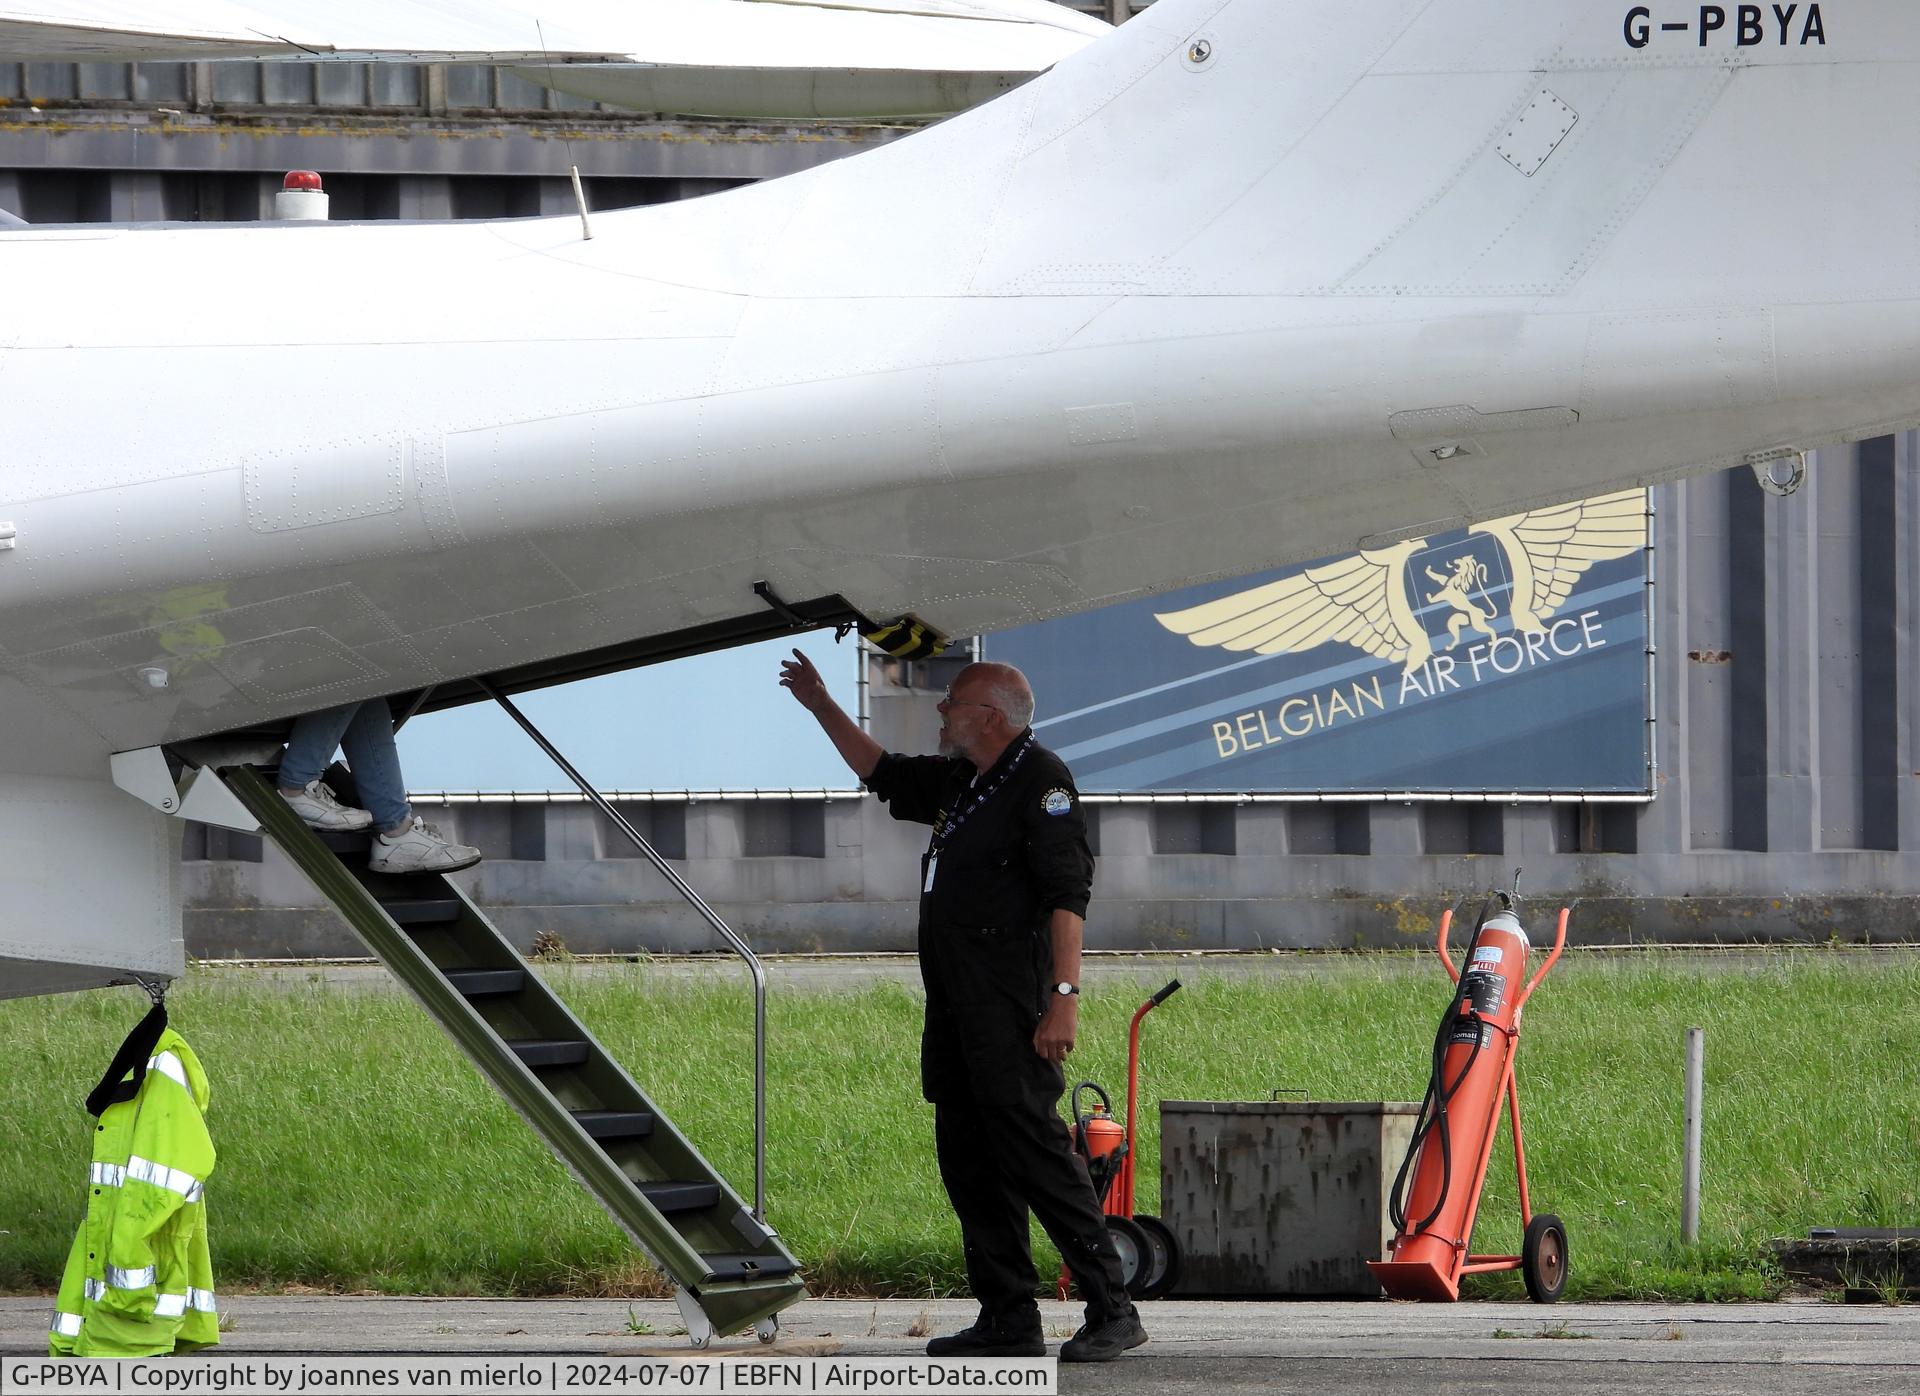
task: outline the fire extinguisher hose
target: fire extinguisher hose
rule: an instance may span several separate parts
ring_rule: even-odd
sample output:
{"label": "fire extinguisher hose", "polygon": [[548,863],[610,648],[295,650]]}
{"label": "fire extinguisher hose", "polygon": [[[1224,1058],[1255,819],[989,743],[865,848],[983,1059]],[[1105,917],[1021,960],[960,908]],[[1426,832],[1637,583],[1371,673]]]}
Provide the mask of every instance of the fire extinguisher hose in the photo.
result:
{"label": "fire extinguisher hose", "polygon": [[[1471,1073],[1479,1052],[1486,1046],[1488,1034],[1484,1031],[1481,1016],[1465,998],[1455,997],[1441,1021],[1434,1043],[1429,1081],[1412,1137],[1389,1198],[1389,1217],[1397,1231],[1410,1235],[1423,1231],[1439,1215],[1451,1190],[1451,1138],[1445,1122],[1449,1103]],[[1441,1151],[1441,1186],[1428,1214],[1410,1227],[1406,1216],[1407,1188],[1412,1169],[1426,1139],[1437,1127]],[[1445,1079],[1444,1062],[1449,1045],[1469,1027],[1472,1033],[1471,1049],[1463,1055],[1457,1072],[1450,1082]]]}

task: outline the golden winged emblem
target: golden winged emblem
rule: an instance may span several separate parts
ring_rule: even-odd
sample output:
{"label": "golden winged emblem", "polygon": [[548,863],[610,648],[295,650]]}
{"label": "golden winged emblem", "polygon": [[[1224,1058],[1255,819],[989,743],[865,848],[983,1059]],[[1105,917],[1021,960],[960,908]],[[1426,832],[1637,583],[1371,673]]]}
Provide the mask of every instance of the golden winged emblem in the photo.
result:
{"label": "golden winged emblem", "polygon": [[[1331,642],[1347,643],[1381,660],[1401,660],[1406,674],[1418,670],[1433,655],[1432,641],[1403,583],[1404,570],[1428,540],[1422,538],[1344,556],[1276,581],[1188,609],[1155,615],[1161,625],[1199,645],[1263,654],[1297,653]],[[1515,631],[1542,632],[1546,618],[1567,601],[1579,577],[1598,562],[1629,556],[1647,545],[1645,492],[1637,488],[1591,499],[1538,509],[1474,525],[1468,532],[1491,538],[1502,550],[1512,582],[1507,613]],[[1462,556],[1447,573],[1424,569],[1436,589],[1421,591],[1428,605],[1446,602],[1454,608],[1448,626],[1453,649],[1467,626],[1491,636],[1492,611],[1472,599],[1473,584],[1486,587],[1485,568]]]}

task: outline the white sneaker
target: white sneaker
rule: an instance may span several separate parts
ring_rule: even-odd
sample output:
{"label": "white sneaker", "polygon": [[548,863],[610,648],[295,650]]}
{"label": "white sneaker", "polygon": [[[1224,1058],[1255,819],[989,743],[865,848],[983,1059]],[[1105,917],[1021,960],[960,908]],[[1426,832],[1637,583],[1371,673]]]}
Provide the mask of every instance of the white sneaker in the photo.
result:
{"label": "white sneaker", "polygon": [[282,789],[280,793],[308,826],[329,831],[356,831],[368,829],[374,820],[368,811],[342,805],[328,786],[317,777],[298,792],[292,792]]}
{"label": "white sneaker", "polygon": [[481,861],[482,855],[477,848],[450,843],[416,814],[407,827],[396,835],[378,834],[373,840],[368,865],[371,871],[392,874],[402,874],[427,872],[444,873],[467,868]]}

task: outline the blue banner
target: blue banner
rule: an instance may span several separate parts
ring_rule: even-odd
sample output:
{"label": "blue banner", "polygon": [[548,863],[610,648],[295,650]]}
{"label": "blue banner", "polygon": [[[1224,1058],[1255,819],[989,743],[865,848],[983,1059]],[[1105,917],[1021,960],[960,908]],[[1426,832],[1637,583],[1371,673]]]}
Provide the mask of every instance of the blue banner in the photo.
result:
{"label": "blue banner", "polygon": [[1649,794],[1649,756],[1647,495],[1635,490],[1477,524],[1473,527],[989,635],[985,655],[1025,670],[1038,696],[1037,735],[1070,764],[1083,791],[1423,793]]}

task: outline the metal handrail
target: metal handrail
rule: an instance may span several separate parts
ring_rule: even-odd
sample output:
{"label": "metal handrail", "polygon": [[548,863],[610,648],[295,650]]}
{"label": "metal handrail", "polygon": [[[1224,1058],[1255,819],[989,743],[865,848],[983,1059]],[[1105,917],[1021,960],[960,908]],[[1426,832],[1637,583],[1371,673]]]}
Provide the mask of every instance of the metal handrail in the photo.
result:
{"label": "metal handrail", "polygon": [[753,977],[755,997],[755,1219],[765,1228],[766,1070],[766,1015],[767,981],[763,966],[749,946],[725,923],[697,891],[688,884],[613,805],[554,746],[487,678],[476,678],[472,681],[527,733],[582,792],[670,882],[683,897],[748,966]]}

